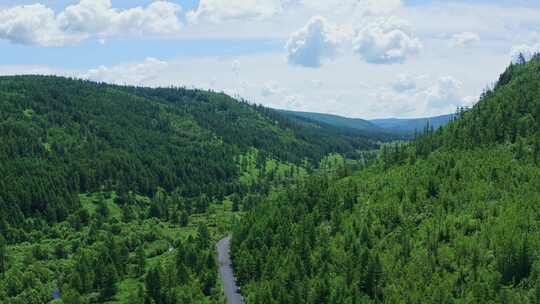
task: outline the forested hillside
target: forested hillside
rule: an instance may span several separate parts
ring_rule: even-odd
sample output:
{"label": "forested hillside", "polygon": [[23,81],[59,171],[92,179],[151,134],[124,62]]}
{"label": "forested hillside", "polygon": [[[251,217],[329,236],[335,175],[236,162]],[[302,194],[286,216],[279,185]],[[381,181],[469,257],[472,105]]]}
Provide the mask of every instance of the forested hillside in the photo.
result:
{"label": "forested hillside", "polygon": [[129,88],[54,77],[27,77],[0,77],[0,148],[2,161],[0,171],[4,177],[0,186],[0,199],[1,221],[13,225],[22,222],[22,216],[39,214],[45,216],[49,222],[65,219],[68,213],[79,206],[74,194],[100,190],[135,191],[140,194],[153,195],[159,185],[167,191],[177,190],[184,196],[191,197],[203,194],[220,197],[233,192],[235,178],[240,175],[234,159],[251,148],[257,148],[266,156],[297,163],[307,160],[315,163],[330,152],[349,153],[352,157],[356,149],[372,146],[367,139],[352,133],[347,134],[326,126],[306,126],[297,124],[261,108],[238,102],[225,95],[194,90]]}
{"label": "forested hillside", "polygon": [[367,168],[345,177],[321,172],[284,190],[276,191],[246,214],[235,230],[233,242],[233,256],[236,270],[248,303],[540,303],[540,224],[540,56],[527,63],[511,65],[500,77],[494,88],[485,92],[476,106],[459,114],[459,118],[437,131],[428,129],[412,143],[404,145],[387,145],[382,148],[379,161]]}
{"label": "forested hillside", "polygon": [[345,154],[350,158],[362,158],[360,151],[377,147],[368,137],[355,130],[345,130],[318,123],[299,123],[269,109],[234,100],[224,94],[178,88],[155,89],[117,86],[57,77],[33,76],[0,77],[0,236],[0,303],[48,303],[54,298],[65,303],[222,303],[223,297],[217,275],[214,247],[216,239],[227,232],[233,219],[273,186],[305,175],[331,152]]}

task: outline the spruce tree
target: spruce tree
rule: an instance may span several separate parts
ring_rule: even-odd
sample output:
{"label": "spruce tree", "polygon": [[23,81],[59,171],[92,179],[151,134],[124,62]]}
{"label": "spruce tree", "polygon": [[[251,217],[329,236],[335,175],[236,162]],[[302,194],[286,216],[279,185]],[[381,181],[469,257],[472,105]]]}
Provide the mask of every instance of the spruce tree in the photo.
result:
{"label": "spruce tree", "polygon": [[0,274],[3,278],[5,272],[7,269],[8,260],[7,247],[6,241],[2,235],[0,235]]}
{"label": "spruce tree", "polygon": [[103,300],[108,300],[112,298],[116,293],[117,289],[116,285],[118,278],[117,272],[112,264],[109,265],[105,267],[105,271],[103,274],[104,278],[101,278],[102,282],[102,286],[100,292],[100,298]]}
{"label": "spruce tree", "polygon": [[141,246],[138,246],[135,253],[136,255],[136,275],[139,276],[143,275],[145,272],[145,267],[146,259],[144,250],[143,245],[139,245]]}
{"label": "spruce tree", "polygon": [[153,300],[156,304],[160,304],[161,302],[162,295],[161,288],[161,283],[160,272],[159,268],[155,267],[151,269],[150,269],[146,276],[145,281],[145,285],[146,289],[147,297]]}

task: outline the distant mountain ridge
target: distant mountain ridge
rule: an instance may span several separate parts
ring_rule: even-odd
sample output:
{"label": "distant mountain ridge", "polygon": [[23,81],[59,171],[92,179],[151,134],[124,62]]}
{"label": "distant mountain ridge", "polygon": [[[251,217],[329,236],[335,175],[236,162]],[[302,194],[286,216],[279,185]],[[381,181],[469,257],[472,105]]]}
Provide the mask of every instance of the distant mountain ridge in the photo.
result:
{"label": "distant mountain ridge", "polygon": [[448,114],[439,116],[423,118],[405,119],[392,118],[386,119],[381,119],[369,120],[369,122],[379,127],[393,132],[409,134],[413,134],[415,131],[420,132],[427,126],[432,126],[435,130],[445,125],[455,118],[457,114]]}
{"label": "distant mountain ridge", "polygon": [[408,137],[414,134],[416,131],[421,132],[427,125],[432,126],[435,130],[451,121],[457,114],[451,114],[432,117],[408,119],[402,119],[394,118],[369,120],[358,118],[350,118],[338,115],[310,112],[279,110],[282,112],[291,115],[342,128],[355,129],[375,136],[392,137]]}
{"label": "distant mountain ridge", "polygon": [[332,114],[328,114],[312,112],[288,111],[282,110],[282,112],[302,117],[311,119],[333,125],[335,126],[351,128],[361,130],[372,130],[383,131],[382,129],[373,124],[366,120],[358,118],[350,118],[342,116]]}

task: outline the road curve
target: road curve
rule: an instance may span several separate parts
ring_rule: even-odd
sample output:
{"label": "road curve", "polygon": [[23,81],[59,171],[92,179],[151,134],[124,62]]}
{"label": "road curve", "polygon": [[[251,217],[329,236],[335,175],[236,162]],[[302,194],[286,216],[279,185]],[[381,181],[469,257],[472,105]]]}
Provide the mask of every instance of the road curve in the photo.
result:
{"label": "road curve", "polygon": [[230,246],[231,236],[227,236],[218,242],[217,247],[218,254],[219,266],[220,275],[226,298],[228,304],[244,304],[244,300],[238,291],[239,290],[236,284],[236,280],[234,276],[233,271],[232,264],[230,256]]}

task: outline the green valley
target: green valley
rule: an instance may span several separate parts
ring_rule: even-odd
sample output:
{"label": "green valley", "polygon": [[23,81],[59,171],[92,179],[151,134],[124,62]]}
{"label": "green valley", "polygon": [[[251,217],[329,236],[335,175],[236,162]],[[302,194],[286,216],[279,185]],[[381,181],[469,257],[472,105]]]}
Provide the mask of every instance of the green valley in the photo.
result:
{"label": "green valley", "polygon": [[332,153],[340,153],[359,161],[365,158],[363,151],[377,146],[367,135],[355,130],[343,130],[315,122],[299,123],[273,110],[235,100],[223,94],[178,88],[160,89],[117,86],[49,76],[0,77],[0,287],[0,302],[5,303],[47,303],[53,300],[63,303],[220,303],[224,300],[218,277],[214,243],[229,232],[237,217],[254,205],[271,189],[306,176]]}
{"label": "green valley", "polygon": [[540,304],[540,1],[519,0],[0,0],[0,304]]}
{"label": "green valley", "polygon": [[536,303],[540,294],[538,216],[540,209],[540,133],[538,97],[540,93],[539,56],[528,62],[509,66],[492,89],[485,91],[479,103],[440,128],[427,127],[413,141],[389,141],[401,137],[395,134],[349,127],[310,117],[301,117],[231,98],[221,93],[180,88],[152,88],[121,86],[49,76],[0,77],[0,289],[1,303],[150,303],[226,303],[220,276],[215,243],[232,233],[231,253],[236,276],[246,303]]}

